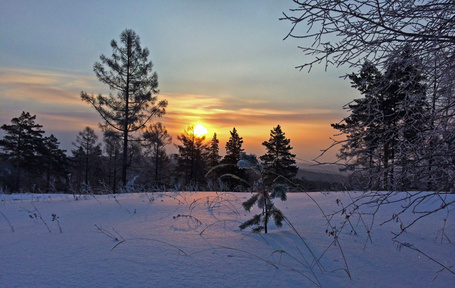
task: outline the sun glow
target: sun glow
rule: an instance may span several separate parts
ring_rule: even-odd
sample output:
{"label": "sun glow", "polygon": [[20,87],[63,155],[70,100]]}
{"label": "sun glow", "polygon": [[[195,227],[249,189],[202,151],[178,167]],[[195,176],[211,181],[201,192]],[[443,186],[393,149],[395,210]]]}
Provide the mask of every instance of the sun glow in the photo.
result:
{"label": "sun glow", "polygon": [[194,135],[197,137],[202,137],[208,133],[208,131],[203,125],[199,124],[197,124],[194,128]]}

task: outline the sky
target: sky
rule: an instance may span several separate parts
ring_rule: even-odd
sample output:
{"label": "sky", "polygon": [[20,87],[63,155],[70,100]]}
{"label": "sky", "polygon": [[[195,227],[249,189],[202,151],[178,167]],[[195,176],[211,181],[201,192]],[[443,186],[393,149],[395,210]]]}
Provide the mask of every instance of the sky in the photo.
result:
{"label": "sky", "polygon": [[[94,94],[109,93],[108,87],[98,81],[92,68],[102,54],[112,56],[111,42],[114,38],[118,43],[120,33],[127,28],[135,31],[140,37],[142,47],[150,50],[149,57],[159,78],[159,99],[165,99],[169,102],[165,117],[152,119],[162,122],[177,144],[177,136],[188,126],[200,123],[208,129],[208,140],[216,132],[220,141],[220,153],[225,154],[225,144],[234,126],[243,139],[245,152],[260,155],[266,153],[261,143],[269,139],[271,129],[279,124],[290,141],[298,161],[310,161],[331,144],[336,131],[329,124],[338,122],[346,116],[343,105],[358,97],[348,80],[339,77],[346,73],[355,72],[345,68],[314,67],[310,73],[294,68],[309,59],[297,47],[306,43],[301,40],[292,39],[283,40],[291,28],[291,23],[278,19],[296,5],[291,1],[266,0],[238,1],[58,1],[19,1],[2,0],[0,4],[0,124],[8,124],[24,110],[37,116],[36,121],[48,135],[52,133],[60,140],[63,149],[71,150],[78,132],[89,126],[101,134],[97,124],[102,120],[95,110],[80,99],[81,91]],[[325,159],[334,159],[337,150],[332,150]],[[171,144],[167,151],[176,152]]]}

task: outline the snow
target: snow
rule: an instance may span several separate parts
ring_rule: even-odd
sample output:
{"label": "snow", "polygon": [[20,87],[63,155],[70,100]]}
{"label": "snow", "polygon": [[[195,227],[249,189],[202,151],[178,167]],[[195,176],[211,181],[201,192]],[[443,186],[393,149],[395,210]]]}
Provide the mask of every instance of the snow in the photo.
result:
{"label": "snow", "polygon": [[[380,225],[394,213],[394,206],[384,207],[375,217],[370,241],[363,223],[371,223],[372,218],[365,214],[361,219],[353,216],[351,222],[357,234],[351,233],[351,227],[340,214],[329,221],[340,232],[337,244],[333,246],[334,238],[321,211],[308,195],[317,202],[326,215],[340,208],[335,199],[347,204],[348,194],[343,192],[321,193],[289,193],[287,202],[275,201],[293,226],[286,224],[280,229],[271,225],[268,234],[253,234],[239,229],[238,225],[252,216],[242,209],[241,203],[251,197],[250,193],[182,192],[158,192],[114,195],[77,196],[70,195],[24,194],[0,195],[0,287],[319,287],[441,287],[455,287],[455,275],[429,259],[426,255],[455,270],[455,244],[448,241],[455,239],[455,218],[442,211],[419,221],[397,239],[405,245],[400,245],[393,241],[393,232],[399,232],[399,223],[393,221]],[[445,218],[445,237],[440,237]],[[402,215],[401,220],[411,219],[412,215]],[[321,260],[317,266],[312,254]],[[425,255],[411,248],[419,248]],[[346,272],[350,272],[352,281]]]}

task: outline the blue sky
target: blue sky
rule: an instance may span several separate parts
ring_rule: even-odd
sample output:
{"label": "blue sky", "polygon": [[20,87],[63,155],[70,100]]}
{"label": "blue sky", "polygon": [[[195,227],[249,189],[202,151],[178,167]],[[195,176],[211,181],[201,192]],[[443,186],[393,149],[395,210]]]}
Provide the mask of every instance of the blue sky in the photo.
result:
{"label": "blue sky", "polygon": [[293,68],[305,61],[305,56],[297,47],[301,40],[283,40],[291,27],[290,23],[278,20],[283,12],[295,7],[293,1],[54,1],[15,1],[3,0],[0,5],[0,124],[8,123],[24,110],[37,115],[37,121],[48,134],[54,133],[66,149],[70,149],[78,131],[87,126],[97,129],[97,123],[102,120],[93,109],[80,100],[80,90],[90,93],[108,93],[108,88],[97,81],[92,67],[101,54],[111,55],[110,40],[119,38],[120,33],[126,28],[133,29],[141,38],[142,47],[147,47],[159,78],[160,99],[167,99],[169,103],[166,116],[159,120],[167,127],[174,139],[187,125],[201,123],[211,132],[219,135],[221,153],[232,129],[236,128],[244,139],[246,152],[263,154],[262,141],[268,140],[270,131],[277,124],[281,124],[299,159],[310,160],[331,143],[330,138],[335,132],[329,124],[337,122],[346,114],[341,107],[358,96],[356,91],[351,88],[348,81],[338,77],[351,70],[331,68],[325,73],[322,67],[316,67],[309,73]]}

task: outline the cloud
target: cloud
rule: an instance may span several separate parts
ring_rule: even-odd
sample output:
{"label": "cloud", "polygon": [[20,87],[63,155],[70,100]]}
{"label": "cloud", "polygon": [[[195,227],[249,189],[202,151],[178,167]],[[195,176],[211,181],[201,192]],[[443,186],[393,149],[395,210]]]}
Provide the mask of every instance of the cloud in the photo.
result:
{"label": "cloud", "polygon": [[[208,141],[213,133],[217,133],[220,143],[220,152],[224,154],[224,146],[234,126],[239,131],[239,135],[244,138],[244,148],[248,153],[264,154],[264,147],[260,144],[268,139],[271,128],[280,124],[294,148],[294,153],[306,159],[312,159],[318,155],[322,149],[330,145],[330,137],[335,131],[330,127],[330,123],[336,123],[344,117],[343,110],[337,110],[312,108],[302,109],[301,102],[282,99],[252,98],[220,92],[201,94],[172,92],[158,95],[158,100],[167,99],[169,103],[166,114],[161,118],[153,118],[152,121],[162,121],[176,142],[177,137],[187,126],[201,123],[209,130]],[[94,109],[80,100],[80,90],[90,93],[102,93],[105,87],[96,82],[95,77],[90,77],[70,72],[60,72],[5,68],[0,68],[0,99],[2,103],[0,117],[1,123],[9,123],[12,118],[19,116],[23,110],[37,116],[37,121],[48,134],[62,135],[66,139],[58,139],[68,146],[64,149],[71,149],[71,144],[78,132],[86,126],[96,128],[102,120]]]}

